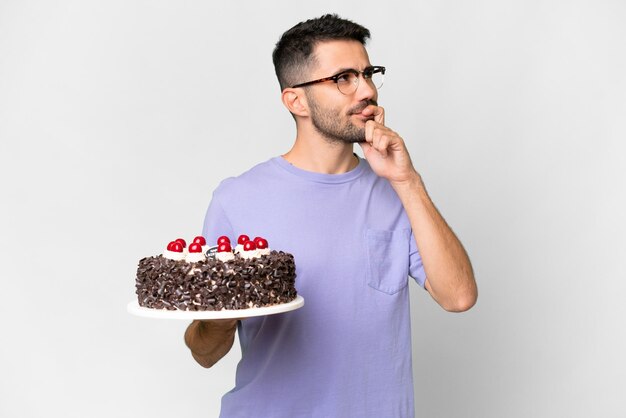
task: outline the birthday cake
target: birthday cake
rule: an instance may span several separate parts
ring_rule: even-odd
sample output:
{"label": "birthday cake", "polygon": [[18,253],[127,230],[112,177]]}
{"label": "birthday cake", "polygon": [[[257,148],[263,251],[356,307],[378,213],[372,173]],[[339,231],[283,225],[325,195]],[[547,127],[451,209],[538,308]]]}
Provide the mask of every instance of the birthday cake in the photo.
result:
{"label": "birthday cake", "polygon": [[245,235],[239,235],[236,247],[232,248],[230,240],[226,235],[219,238],[216,246],[208,247],[203,236],[196,236],[188,248],[185,241],[180,238],[169,243],[161,255],[142,258],[139,262],[136,279],[136,291],[139,305],[146,308],[191,311],[213,311],[255,308],[287,303],[295,299],[297,295],[295,287],[296,269],[293,255],[282,251],[270,250],[267,240],[261,237],[251,239]]}

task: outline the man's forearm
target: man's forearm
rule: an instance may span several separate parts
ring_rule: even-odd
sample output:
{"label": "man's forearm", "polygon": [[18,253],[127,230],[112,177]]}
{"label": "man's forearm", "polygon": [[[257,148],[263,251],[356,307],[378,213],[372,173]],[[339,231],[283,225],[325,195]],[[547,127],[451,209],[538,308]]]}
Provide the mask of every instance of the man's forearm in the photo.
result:
{"label": "man's forearm", "polygon": [[210,367],[227,354],[233,345],[236,329],[237,319],[229,320],[193,321],[188,327],[185,333],[185,343],[190,348],[193,358],[201,365],[206,368]]}
{"label": "man's forearm", "polygon": [[477,289],[470,261],[468,256],[462,245],[436,208],[427,193],[418,172],[414,174],[409,180],[398,184],[392,184],[402,203],[408,216],[419,251],[423,261],[427,279],[426,287],[435,300],[445,309],[449,311],[464,311],[470,308],[475,304],[477,297]]}

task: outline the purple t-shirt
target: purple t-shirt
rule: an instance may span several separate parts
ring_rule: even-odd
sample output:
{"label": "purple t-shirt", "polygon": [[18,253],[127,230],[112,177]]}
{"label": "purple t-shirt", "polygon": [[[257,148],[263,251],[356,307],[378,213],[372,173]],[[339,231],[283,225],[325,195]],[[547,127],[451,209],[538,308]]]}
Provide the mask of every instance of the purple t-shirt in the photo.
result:
{"label": "purple t-shirt", "polygon": [[215,191],[206,216],[203,233],[210,244],[223,234],[234,240],[241,234],[266,237],[271,248],[294,254],[297,269],[296,288],[305,301],[304,307],[287,313],[247,319],[240,322],[238,330],[242,354],[236,373],[236,386],[222,397],[221,418],[286,418],[313,417],[406,418],[414,416],[408,275],[424,286],[425,274],[406,214],[395,192],[386,180],[377,176],[364,159],[350,172],[334,175],[309,172],[294,167],[280,156],[258,165],[238,177],[224,180]]}

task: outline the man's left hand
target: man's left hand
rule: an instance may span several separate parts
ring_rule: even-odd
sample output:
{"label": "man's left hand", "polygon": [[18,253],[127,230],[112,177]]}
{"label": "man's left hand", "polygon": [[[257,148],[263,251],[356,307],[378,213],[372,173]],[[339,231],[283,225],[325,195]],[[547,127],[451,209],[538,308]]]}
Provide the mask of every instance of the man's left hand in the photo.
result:
{"label": "man's left hand", "polygon": [[365,142],[358,144],[363,148],[364,155],[374,172],[378,175],[387,179],[392,183],[402,183],[408,181],[417,174],[413,166],[407,149],[403,140],[397,133],[385,126],[384,121],[384,110],[381,106],[370,105],[361,112],[365,116],[373,116],[374,120],[368,120],[365,125]]}

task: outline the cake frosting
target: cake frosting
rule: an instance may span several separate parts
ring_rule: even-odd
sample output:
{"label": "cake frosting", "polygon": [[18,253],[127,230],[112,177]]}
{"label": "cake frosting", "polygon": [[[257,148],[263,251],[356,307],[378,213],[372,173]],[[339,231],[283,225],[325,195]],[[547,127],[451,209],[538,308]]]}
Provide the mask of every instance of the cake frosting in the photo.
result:
{"label": "cake frosting", "polygon": [[161,255],[142,258],[139,262],[136,280],[136,289],[139,305],[147,308],[160,309],[194,311],[207,310],[242,309],[286,303],[296,298],[295,280],[296,276],[294,256],[282,251],[270,250],[266,240],[258,237],[251,241],[247,235],[237,241],[243,241],[241,251],[233,252],[228,237],[223,236],[218,239],[218,246],[207,248],[204,237],[196,237],[187,249],[183,239],[171,241]]}
{"label": "cake frosting", "polygon": [[192,243],[189,247],[188,251],[185,257],[185,260],[190,263],[195,263],[200,262],[206,260],[206,256],[201,245],[198,243]]}

